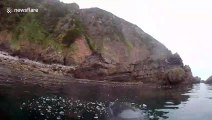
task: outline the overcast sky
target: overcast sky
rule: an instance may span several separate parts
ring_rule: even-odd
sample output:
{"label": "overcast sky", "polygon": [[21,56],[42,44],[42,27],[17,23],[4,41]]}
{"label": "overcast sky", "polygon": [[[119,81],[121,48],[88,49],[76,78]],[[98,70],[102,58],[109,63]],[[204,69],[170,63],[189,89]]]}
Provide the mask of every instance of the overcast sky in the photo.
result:
{"label": "overcast sky", "polygon": [[194,76],[198,76],[205,80],[212,75],[212,12],[212,0],[60,0],[66,3],[70,3],[74,2],[79,4],[80,8],[98,7],[113,13],[113,14],[137,25],[146,32],[151,35],[170,49],[173,53],[178,52],[183,60],[184,64],[188,64],[191,68]]}

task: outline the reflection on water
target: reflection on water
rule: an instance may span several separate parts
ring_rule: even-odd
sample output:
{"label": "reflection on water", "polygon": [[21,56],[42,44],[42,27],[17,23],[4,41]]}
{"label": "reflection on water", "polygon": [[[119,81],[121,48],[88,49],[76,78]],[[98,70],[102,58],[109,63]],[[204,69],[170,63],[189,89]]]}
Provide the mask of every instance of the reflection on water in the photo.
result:
{"label": "reflection on water", "polygon": [[[211,108],[212,104],[212,100],[208,98],[212,97],[212,86],[204,84],[199,84],[201,85],[194,85],[193,88],[183,95],[188,95],[189,97],[188,101],[181,103],[183,104],[178,105],[178,109],[175,110],[169,109],[169,114],[166,116],[169,116],[169,119],[178,120],[211,120],[212,116],[212,110]],[[177,118],[175,117],[178,116]]]}
{"label": "reflection on water", "polygon": [[69,118],[83,119],[88,119],[88,117],[92,117],[92,119],[95,119],[104,118],[105,112],[105,104],[101,102],[85,102],[78,100],[74,100],[70,98],[65,97],[51,96],[41,96],[41,97],[23,102],[21,106],[20,105],[20,109],[30,112],[31,118],[35,118],[52,119],[59,119],[57,120]]}
{"label": "reflection on water", "polygon": [[71,85],[61,87],[63,88],[52,90],[45,89],[35,86],[31,87],[21,86],[14,86],[10,88],[1,86],[0,91],[0,119],[3,120],[46,120],[110,120],[162,120],[166,119],[177,120],[197,120],[201,119],[208,120],[212,117],[212,112],[210,107],[212,106],[212,86],[201,84],[190,86],[167,88],[158,88],[143,86],[118,86],[83,84],[74,83]]}
{"label": "reflection on water", "polygon": [[139,119],[143,120],[146,113],[141,110],[146,108],[146,105],[137,105],[134,103],[119,102],[117,101],[105,103],[106,102],[87,102],[78,100],[74,100],[70,98],[54,96],[45,96],[47,97],[42,96],[37,99],[33,99],[29,101],[23,102],[20,107],[20,109],[24,111],[28,111],[30,115],[30,118],[51,119],[59,119],[57,120],[64,119],[86,119],[84,120],[91,119],[107,119],[112,120],[131,119]]}

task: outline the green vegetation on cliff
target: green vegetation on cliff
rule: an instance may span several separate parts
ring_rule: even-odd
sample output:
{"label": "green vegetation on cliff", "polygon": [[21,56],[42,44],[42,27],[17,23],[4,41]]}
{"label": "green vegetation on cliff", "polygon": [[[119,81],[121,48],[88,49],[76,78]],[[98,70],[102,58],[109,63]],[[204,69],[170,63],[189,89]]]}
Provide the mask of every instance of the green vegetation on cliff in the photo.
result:
{"label": "green vegetation on cliff", "polygon": [[45,41],[49,34],[47,32],[40,24],[40,23],[36,18],[35,14],[29,14],[31,13],[27,14],[22,18],[20,23],[18,24],[13,33],[13,40],[19,41],[22,40],[29,40],[29,41],[41,44]]}
{"label": "green vegetation on cliff", "polygon": [[43,46],[44,48],[47,47],[51,47],[56,49],[54,50],[58,50],[61,51],[62,47],[62,45],[53,39],[52,35],[43,27],[41,23],[37,18],[36,14],[30,13],[29,13],[22,17],[19,23],[15,28],[12,33],[13,33],[12,38],[12,40],[10,41],[12,49],[20,49],[20,44],[26,42],[26,41]]}

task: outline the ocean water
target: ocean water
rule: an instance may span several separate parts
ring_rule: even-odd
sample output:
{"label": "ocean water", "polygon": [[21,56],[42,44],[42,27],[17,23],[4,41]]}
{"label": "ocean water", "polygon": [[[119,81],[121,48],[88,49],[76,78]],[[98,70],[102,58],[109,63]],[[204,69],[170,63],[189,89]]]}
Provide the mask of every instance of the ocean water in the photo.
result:
{"label": "ocean water", "polygon": [[58,88],[51,89],[47,89],[37,86],[26,86],[20,85],[4,86],[0,86],[0,120],[212,120],[212,86],[202,83],[189,86],[182,86],[167,88],[159,88],[152,86],[136,86],[102,85],[73,83],[69,85]]}

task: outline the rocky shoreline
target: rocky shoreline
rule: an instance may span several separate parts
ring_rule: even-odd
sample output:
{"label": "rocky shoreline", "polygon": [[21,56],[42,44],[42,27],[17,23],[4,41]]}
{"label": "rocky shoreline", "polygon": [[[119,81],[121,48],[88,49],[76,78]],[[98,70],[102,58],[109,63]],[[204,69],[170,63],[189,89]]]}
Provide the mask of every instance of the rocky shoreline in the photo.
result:
{"label": "rocky shoreline", "polygon": [[[77,79],[73,77],[73,72],[76,68],[76,66],[67,66],[56,64],[45,64],[43,63],[30,60],[17,57],[10,56],[8,53],[0,51],[0,85],[9,86],[15,84],[16,84],[37,85],[46,88],[60,88],[60,87],[68,85],[70,83],[75,83],[73,82],[84,84],[91,84],[117,86],[144,86],[142,85],[152,86],[157,87],[155,86],[161,87],[161,84],[153,83],[149,84],[144,82],[138,81],[130,81],[132,82],[126,81],[122,81],[122,82],[103,80],[99,81],[99,80],[78,79]],[[168,86],[164,86],[162,87],[166,87]],[[111,78],[114,79],[116,78]]]}
{"label": "rocky shoreline", "polygon": [[153,84],[165,85],[169,85],[186,84],[199,83],[201,79],[201,78],[197,77],[193,77],[190,67],[188,65],[184,65],[180,57],[177,53],[175,54],[169,55],[168,57],[163,59],[153,60],[150,58],[144,60],[136,63],[134,64],[126,64],[112,63],[106,58],[100,54],[95,54],[87,58],[81,65],[76,68],[73,72],[74,77],[79,78],[85,79],[102,80],[110,81],[123,82],[141,82]]}
{"label": "rocky shoreline", "polygon": [[0,61],[4,64],[6,64],[10,66],[11,67],[20,67],[20,71],[21,69],[23,70],[34,71],[38,71],[44,73],[57,74],[68,75],[68,73],[71,73],[74,69],[75,71],[76,66],[68,66],[57,64],[45,64],[40,62],[34,61],[28,59],[20,58],[16,56],[15,57],[10,55],[6,52],[0,51]]}
{"label": "rocky shoreline", "polygon": [[75,68],[75,66],[67,66],[56,64],[51,65],[26,59],[10,56],[8,53],[0,51],[0,85],[7,86],[19,84],[26,85],[37,85],[46,88],[60,88],[60,87],[68,85],[70,83],[91,84],[117,86],[134,86],[134,85],[138,86],[142,86],[144,84],[141,82],[121,82],[123,83],[118,82],[114,82],[100,81],[84,79],[79,79],[73,78],[71,73]]}

